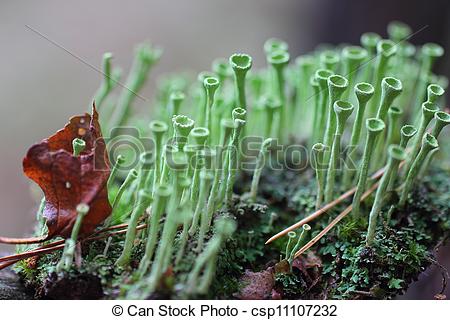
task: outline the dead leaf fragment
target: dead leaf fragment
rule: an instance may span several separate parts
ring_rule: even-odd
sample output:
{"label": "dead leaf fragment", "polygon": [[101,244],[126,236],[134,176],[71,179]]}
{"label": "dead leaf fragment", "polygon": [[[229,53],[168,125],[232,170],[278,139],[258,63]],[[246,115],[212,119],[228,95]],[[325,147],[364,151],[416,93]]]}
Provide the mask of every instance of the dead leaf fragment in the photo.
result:
{"label": "dead leaf fragment", "polygon": [[[80,237],[91,234],[97,226],[111,214],[111,207],[108,200],[106,184],[110,173],[109,162],[98,119],[98,114],[93,104],[92,115],[87,114],[72,117],[67,125],[52,136],[33,146],[29,149],[23,161],[23,169],[25,174],[39,185],[44,192],[46,203],[43,214],[47,221],[48,232],[47,240],[56,236],[69,237],[77,216],[76,206],[81,203],[89,204],[90,210],[84,219],[80,232]],[[73,156],[72,142],[76,137],[86,141],[86,146],[83,152],[77,157]]]}

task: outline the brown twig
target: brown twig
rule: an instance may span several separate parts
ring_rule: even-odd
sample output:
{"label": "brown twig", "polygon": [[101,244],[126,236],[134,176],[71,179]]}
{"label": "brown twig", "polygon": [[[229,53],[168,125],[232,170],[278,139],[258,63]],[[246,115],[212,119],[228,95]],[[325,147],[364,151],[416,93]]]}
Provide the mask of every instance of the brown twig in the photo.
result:
{"label": "brown twig", "polygon": [[327,204],[323,207],[301,220],[280,232],[268,239],[265,244],[268,244],[279,238],[283,236],[289,232],[296,229],[309,222],[313,220],[321,215],[355,193],[356,188],[352,188],[331,202]]}
{"label": "brown twig", "polygon": [[0,270],[2,270],[16,263],[18,261],[8,261],[10,262],[6,262],[2,264],[0,264]]}
{"label": "brown twig", "polygon": [[[63,240],[58,240],[53,243],[25,252],[4,257],[0,258],[0,263],[5,262],[4,264],[0,264],[0,270],[1,270],[21,260],[50,253],[63,248],[65,244]],[[127,229],[106,233],[102,230],[100,235],[96,236],[92,236],[82,240],[82,242],[89,242],[101,239],[112,236],[126,233]],[[136,230],[140,230],[146,228],[148,224],[142,224],[138,226],[137,225]],[[126,227],[129,225],[123,225]],[[59,243],[56,246],[55,243]]]}
{"label": "brown twig", "polygon": [[47,235],[38,237],[22,238],[14,238],[4,237],[0,237],[0,243],[5,244],[12,244],[16,245],[25,244],[32,244],[41,243],[47,240]]}
{"label": "brown twig", "polygon": [[[295,253],[295,257],[297,257],[314,245],[317,242],[327,233],[341,220],[352,211],[352,205],[350,205],[343,211],[326,227],[317,235],[306,244],[299,250]],[[380,182],[378,182],[373,185],[362,195],[361,200],[363,200],[369,196],[377,187],[379,183]]]}
{"label": "brown twig", "polygon": [[[320,216],[324,213],[331,209],[346,199],[351,196],[356,192],[356,187],[355,187],[347,191],[337,198],[311,214],[303,219],[276,234],[267,240],[264,244],[268,244],[292,231],[313,220]],[[372,180],[375,180],[379,178],[384,174],[385,168],[383,167],[374,173],[371,177]],[[405,162],[400,163],[399,170],[403,166]],[[365,199],[362,198],[361,201]]]}

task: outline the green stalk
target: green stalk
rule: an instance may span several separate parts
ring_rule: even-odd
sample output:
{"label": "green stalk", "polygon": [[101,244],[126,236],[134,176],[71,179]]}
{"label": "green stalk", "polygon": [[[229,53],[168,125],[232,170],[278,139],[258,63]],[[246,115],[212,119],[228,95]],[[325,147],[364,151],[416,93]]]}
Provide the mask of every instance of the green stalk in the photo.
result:
{"label": "green stalk", "polygon": [[206,140],[207,141],[210,133],[208,129],[203,127],[196,127],[191,131],[191,135],[195,142],[195,147],[196,151],[194,163],[194,169],[192,181],[191,196],[191,200],[194,204],[197,202],[199,186],[200,184],[200,172],[203,170],[205,158],[204,157],[204,153],[200,153],[205,149]]}
{"label": "green stalk", "polygon": [[[356,150],[361,136],[361,128],[363,123],[364,115],[366,109],[367,103],[372,97],[375,90],[371,84],[365,82],[361,82],[355,85],[355,94],[358,101],[358,108],[356,112],[355,122],[353,124],[352,132],[350,140],[349,152],[346,154],[346,158],[344,164],[345,166],[349,163],[353,164],[353,160],[351,158],[352,151]],[[349,187],[352,180],[355,168],[351,167],[344,170],[344,174],[342,182],[345,188]]]}
{"label": "green stalk", "polygon": [[[351,157],[352,151],[357,149],[358,144],[361,136],[361,132],[366,106],[368,102],[374,94],[374,89],[372,85],[368,83],[363,82],[355,85],[354,89],[356,97],[358,102],[358,106],[352,130],[349,148],[349,151],[346,155],[344,165],[347,165],[349,163],[354,163]],[[343,181],[344,189],[349,187],[353,177],[355,168],[351,167],[344,170]]]}
{"label": "green stalk", "polygon": [[289,47],[288,48],[288,43],[280,39],[276,38],[269,38],[269,39],[265,41],[264,46],[263,46],[265,54],[267,55],[273,52],[280,51],[288,51]]}
{"label": "green stalk", "polygon": [[419,152],[412,163],[410,170],[406,171],[408,172],[400,199],[399,204],[400,207],[404,207],[406,203],[407,198],[413,187],[413,185],[427,156],[433,149],[437,149],[439,145],[437,139],[432,135],[428,133],[425,133],[422,138],[421,148]]}
{"label": "green stalk", "polygon": [[[406,149],[409,140],[413,137],[414,137],[417,132],[417,130],[414,126],[410,125],[405,125],[401,128],[400,132],[401,136],[399,146],[402,148]],[[393,172],[391,175],[388,187],[387,186],[387,191],[394,190],[396,183],[397,177],[397,173]],[[388,215],[389,219],[388,219],[390,222],[390,217],[392,213],[393,209],[391,209]]]}
{"label": "green stalk", "polygon": [[317,141],[318,142],[323,142],[323,138],[325,134],[325,128],[327,120],[327,114],[328,92],[328,84],[327,82],[329,77],[333,75],[332,71],[324,69],[318,69],[314,75],[318,83],[320,92],[319,97],[319,101],[320,101],[318,114],[317,121],[318,122],[317,127],[317,139],[313,142]]}
{"label": "green stalk", "polygon": [[307,232],[311,230],[311,228],[308,224],[304,224],[302,227],[302,230],[300,235],[298,238],[297,242],[293,248],[292,249],[289,256],[288,261],[289,265],[292,271],[292,263],[294,259],[295,255],[296,252],[301,248],[301,244],[303,243]]}
{"label": "green stalk", "polygon": [[[179,91],[175,91],[170,93],[169,100],[169,108],[168,117],[164,120],[170,122],[173,117],[179,114],[182,102],[185,100],[185,95],[183,92]],[[173,134],[173,127],[168,127],[169,133],[168,131],[169,136]]]}
{"label": "green stalk", "polygon": [[[214,104],[214,100],[215,94],[219,86],[219,80],[215,77],[209,77],[204,79],[204,87],[206,91],[206,97],[207,103],[205,116],[206,122],[205,121],[205,126],[209,131],[212,135],[212,121],[211,117],[212,109]],[[211,141],[215,138],[211,137],[210,139]]]}
{"label": "green stalk", "polygon": [[183,197],[180,203],[180,207],[181,215],[183,218],[183,226],[182,231],[180,235],[179,240],[178,252],[177,252],[174,264],[176,268],[184,257],[185,253],[185,249],[187,245],[189,238],[189,229],[193,216],[193,205],[190,199],[190,194],[191,178],[185,177],[179,181],[180,186],[184,189]]}
{"label": "green stalk", "polygon": [[[222,176],[222,182],[220,187],[219,194],[220,203],[224,203],[226,199],[227,193],[227,188],[228,184],[227,183],[229,175],[230,163],[230,154],[232,149],[234,149],[232,144],[234,135],[232,135],[231,139],[226,149],[225,160],[223,166],[224,170]],[[232,117],[234,126],[233,129],[233,133],[236,129],[236,121],[234,121],[238,119],[244,121],[245,121],[247,111],[239,107],[232,110]],[[239,139],[238,144],[238,148],[240,148],[241,144]],[[236,161],[240,160],[238,156]],[[241,130],[241,128],[238,129]]]}
{"label": "green stalk", "polygon": [[315,76],[311,76],[310,79],[309,83],[312,88],[314,93],[313,94],[314,102],[313,106],[312,131],[310,138],[312,142],[317,141],[320,133],[319,132],[320,122],[319,124],[320,110],[320,89],[319,84]]}
{"label": "green stalk", "polygon": [[427,89],[428,82],[432,73],[432,69],[434,64],[436,60],[444,54],[444,49],[440,45],[433,43],[427,43],[422,46],[420,53],[421,64],[418,77],[418,82],[415,89],[416,94],[415,103],[415,109],[419,109],[420,105],[424,100]]}
{"label": "green stalk", "polygon": [[323,164],[324,153],[326,152],[326,146],[320,143],[315,143],[312,148],[312,153],[314,162],[314,167],[316,174],[317,187],[316,208],[317,211],[321,207],[324,194],[325,186],[324,188],[325,180],[325,171],[327,166]]}
{"label": "green stalk", "polygon": [[405,172],[409,172],[419,152],[421,146],[422,138],[430,122],[433,118],[436,112],[440,111],[436,104],[429,102],[424,102],[422,105],[422,115],[419,127],[417,133],[417,137],[414,142],[410,156],[409,160],[405,168]]}
{"label": "green stalk", "polygon": [[[374,81],[375,85],[375,89],[374,96],[371,102],[369,110],[369,116],[372,117],[377,113],[376,107],[380,104],[380,94],[382,87],[382,81],[385,76],[390,58],[394,56],[397,50],[395,43],[389,40],[380,40],[377,44],[376,64]],[[382,117],[381,120],[386,121]],[[390,106],[388,104],[387,108]]]}
{"label": "green stalk", "polygon": [[259,183],[263,167],[264,167],[265,163],[265,157],[268,151],[268,149],[271,144],[273,140],[272,138],[267,138],[261,145],[261,146],[256,162],[256,164],[251,185],[250,196],[251,201],[255,202],[257,196]]}
{"label": "green stalk", "polygon": [[139,265],[138,273],[140,278],[147,272],[152,260],[158,237],[160,230],[160,221],[166,207],[169,197],[173,193],[173,189],[168,185],[160,185],[155,188],[154,197],[154,202],[152,206],[152,210],[151,214],[148,218],[148,237],[145,249],[145,253]]}
{"label": "green stalk", "polygon": [[445,90],[440,85],[436,84],[430,84],[427,88],[427,101],[433,103],[438,103],[439,101],[445,93]]}
{"label": "green stalk", "polygon": [[[384,77],[381,83],[381,99],[379,107],[377,113],[376,117],[380,119],[384,122],[386,122],[387,115],[388,111],[392,104],[395,99],[399,96],[403,89],[401,81],[395,78],[391,77]],[[379,167],[383,161],[383,157],[385,146],[385,144],[381,138],[377,140],[375,155],[376,155],[372,163],[373,167]]]}
{"label": "green stalk", "polygon": [[376,193],[374,202],[369,216],[369,222],[367,234],[366,239],[366,246],[371,246],[374,241],[377,222],[378,216],[382,208],[384,201],[386,190],[393,173],[398,172],[398,166],[401,161],[406,159],[407,155],[404,149],[400,147],[395,145],[391,145],[388,149],[389,158],[387,163],[386,170],[383,175],[381,179]]}
{"label": "green stalk", "polygon": [[265,138],[271,137],[273,133],[273,127],[274,117],[279,116],[279,112],[281,108],[281,102],[277,99],[272,98],[274,97],[268,96],[264,98],[264,104],[266,113],[265,130]]}
{"label": "green stalk", "polygon": [[238,159],[238,154],[240,143],[240,135],[245,125],[245,120],[235,119],[235,128],[233,132],[233,136],[231,141],[230,148],[228,155],[229,155],[228,178],[226,182],[225,203],[228,204],[230,203],[232,197],[233,187],[235,179],[237,169]]}
{"label": "green stalk", "polygon": [[232,55],[229,60],[229,62],[234,73],[235,89],[235,99],[236,107],[239,107],[245,109],[247,108],[245,89],[245,81],[246,75],[252,66],[252,59],[249,55],[245,54],[238,53]]}
{"label": "green stalk", "polygon": [[442,111],[439,111],[434,114],[435,123],[432,131],[432,135],[437,138],[440,134],[444,127],[450,124],[450,114]]}
{"label": "green stalk", "polygon": [[225,81],[231,76],[231,72],[230,67],[227,60],[222,58],[218,58],[220,59],[215,59],[212,63],[212,69],[215,74],[217,77],[222,87],[221,90],[220,95],[222,98],[225,85]]}
{"label": "green stalk", "polygon": [[412,31],[410,27],[404,23],[399,21],[392,21],[388,24],[387,28],[387,32],[390,39],[394,42],[402,46],[402,42],[406,39],[411,35]]}
{"label": "green stalk", "polygon": [[169,162],[172,158],[175,153],[179,152],[179,148],[173,145],[167,144],[163,146],[164,150],[163,155],[164,153],[161,175],[160,179],[159,184],[164,184],[169,181],[170,171],[170,166]]}
{"label": "green stalk", "polygon": [[372,82],[374,69],[373,61],[376,54],[377,43],[381,40],[381,36],[375,33],[370,32],[366,33],[363,33],[360,41],[362,46],[367,50],[368,54],[368,58],[364,64],[364,74],[362,78],[363,81],[370,83]]}
{"label": "green stalk", "polygon": [[360,166],[359,176],[358,180],[357,187],[352,203],[352,214],[355,219],[359,219],[359,215],[360,205],[361,198],[366,188],[366,185],[368,174],[370,160],[372,156],[375,141],[377,137],[385,128],[385,124],[382,120],[375,118],[370,118],[366,120],[366,126],[367,132],[363,155],[362,160]]}
{"label": "green stalk", "polygon": [[405,49],[410,44],[405,41],[411,37],[412,32],[411,28],[407,25],[399,21],[393,21],[388,24],[387,28],[387,32],[389,36],[389,39],[393,41],[398,47],[398,54],[393,57],[392,61],[393,69],[398,72],[394,73],[399,75],[398,71],[403,71],[403,65],[405,61]]}
{"label": "green stalk", "polygon": [[[184,218],[180,214],[181,207],[175,206],[179,201],[178,195],[172,194],[169,205],[168,206],[166,218],[157,250],[156,254],[147,283],[148,284],[143,291],[148,295],[154,291],[159,284],[160,280],[170,261],[173,245],[174,238],[179,224],[183,223]],[[178,167],[175,165],[172,169],[174,172],[172,184],[175,187],[176,193],[182,190],[181,186],[178,182],[184,178],[182,174],[187,166],[185,162],[182,167]]]}
{"label": "green stalk", "polygon": [[178,207],[181,200],[183,194],[182,185],[178,182],[185,176],[187,167],[188,166],[187,157],[183,152],[177,152],[173,154],[171,158],[168,162],[171,173],[171,182],[174,187],[173,192],[169,206],[169,210],[174,210]]}
{"label": "green stalk", "polygon": [[123,267],[129,264],[130,258],[131,256],[135,238],[136,238],[136,229],[138,222],[139,218],[142,216],[146,209],[150,204],[152,200],[150,193],[143,190],[138,191],[137,203],[135,203],[128,226],[125,240],[122,253],[116,262],[116,265]]}
{"label": "green stalk", "polygon": [[175,143],[178,148],[178,150],[182,151],[187,142],[187,138],[194,127],[194,120],[193,120],[186,116],[182,115],[177,115],[172,118],[172,121],[175,132]]}
{"label": "green stalk", "polygon": [[107,182],[107,187],[108,191],[111,190],[113,184],[117,176],[117,173],[125,162],[126,160],[124,156],[120,154],[119,154],[114,165],[111,170],[110,175]]}
{"label": "green stalk", "polygon": [[[307,107],[309,103],[309,99],[312,93],[315,94],[314,100],[317,104],[318,96],[318,89],[311,93],[311,91],[308,85],[311,84],[311,77],[315,79],[312,74],[314,69],[315,63],[315,58],[311,55],[304,55],[296,58],[295,60],[296,72],[299,74],[296,76],[295,87],[296,92],[295,103],[295,113],[291,120],[290,126],[295,130],[295,124],[299,122],[306,122],[304,118],[308,116],[308,111]],[[318,108],[314,108],[314,117],[316,114]],[[319,84],[315,81],[314,82],[318,84]]]}
{"label": "green stalk", "polygon": [[403,89],[401,81],[395,78],[391,77],[386,77],[382,79],[381,86],[381,98],[376,117],[382,120],[382,121],[386,121],[387,113],[393,102],[401,93]]}
{"label": "green stalk", "polygon": [[165,222],[155,260],[150,276],[151,280],[158,282],[164,270],[166,270],[170,263],[172,257],[173,243],[178,226],[183,223],[185,219],[182,215],[183,211],[181,207],[182,196],[189,184],[184,181],[189,180],[189,179],[185,177],[187,166],[187,158],[185,154],[181,152],[173,154],[173,159],[169,160],[171,173],[171,183],[173,187],[173,192],[167,205],[167,209],[166,222]]}
{"label": "green stalk", "polygon": [[[361,47],[357,46],[346,46],[342,51],[342,56],[344,68],[344,74],[347,78],[349,82],[349,88],[353,88],[355,84],[355,80],[362,63],[367,59],[368,55],[367,50]],[[350,90],[348,90],[343,93],[342,98],[343,100],[347,100],[350,94]]]}
{"label": "green stalk", "polygon": [[204,127],[194,127],[190,133],[190,137],[194,140],[196,149],[199,151],[205,149],[206,141],[207,143],[209,136],[210,138],[210,131],[208,128]]}
{"label": "green stalk", "polygon": [[180,111],[181,105],[185,99],[185,95],[183,92],[179,91],[175,91],[171,93],[169,97],[170,102],[171,112],[170,118],[171,118],[176,115],[178,115]]}
{"label": "green stalk", "polygon": [[280,110],[278,114],[278,139],[283,141],[286,134],[286,116],[292,116],[287,113],[287,108],[285,90],[285,69],[289,62],[290,58],[289,53],[285,51],[280,50],[271,52],[267,56],[267,61],[271,66],[274,73],[274,80],[275,82],[273,86],[274,92],[281,104]]}
{"label": "green stalk", "polygon": [[[386,141],[379,141],[379,144],[387,144],[388,146],[392,144],[398,144],[394,141],[396,140],[396,135],[398,131],[398,125],[400,118],[403,113],[403,112],[400,108],[393,106],[391,106],[388,111],[388,128],[386,137]],[[384,154],[380,156],[378,156],[378,158],[383,160],[384,162],[386,159],[386,155]]]}
{"label": "green stalk", "polygon": [[285,260],[286,260],[290,257],[291,247],[292,242],[296,237],[296,233],[293,231],[289,231],[287,235],[288,235],[288,241],[286,245],[285,252]]}
{"label": "green stalk", "polygon": [[[328,78],[327,82],[328,88],[328,114],[327,123],[324,136],[324,144],[328,146],[333,145],[333,135],[336,131],[337,121],[336,116],[334,110],[334,106],[335,102],[339,100],[341,96],[348,86],[348,80],[340,75],[333,75]],[[330,157],[330,153],[325,153],[325,163],[328,163]]]}
{"label": "green stalk", "polygon": [[339,55],[337,52],[330,50],[325,50],[320,54],[319,59],[320,64],[321,68],[330,70],[335,73],[338,72],[339,65],[340,59]]}
{"label": "green stalk", "polygon": [[202,171],[200,178],[201,180],[199,196],[193,218],[191,227],[188,233],[192,236],[196,233],[200,219],[200,227],[197,246],[195,251],[200,252],[203,246],[204,238],[208,230],[209,223],[208,214],[206,208],[207,204],[206,202],[210,193],[211,185],[213,181],[214,177],[211,173],[206,171]]}
{"label": "green stalk", "polygon": [[156,120],[150,122],[149,126],[153,136],[155,145],[155,168],[153,186],[156,187],[161,178],[162,165],[163,151],[163,139],[165,134],[168,130],[168,125],[164,122]]}
{"label": "green stalk", "polygon": [[[149,176],[152,168],[155,161],[153,152],[149,151],[145,151],[147,152],[143,152],[140,156],[140,170],[138,175],[139,179],[138,183],[137,190],[142,190],[147,189],[148,186]],[[148,188],[150,190],[146,190],[146,191],[151,193],[151,188]]]}
{"label": "green stalk", "polygon": [[225,170],[223,158],[225,146],[229,144],[229,141],[235,125],[232,119],[222,119],[221,124],[222,130],[221,137],[221,141],[219,146],[218,153],[216,159],[216,169],[214,174],[214,178],[207,204],[208,228],[211,224],[211,222],[218,197],[217,192],[218,194],[220,184],[224,185],[224,179],[221,180],[222,174]]}
{"label": "green stalk", "polygon": [[75,138],[72,142],[73,152],[73,156],[78,157],[84,150],[86,146],[86,144],[84,140],[77,138]]}
{"label": "green stalk", "polygon": [[409,140],[415,136],[417,132],[417,129],[412,125],[404,125],[401,129],[400,131],[401,135],[400,142],[399,146],[406,149]]}
{"label": "green stalk", "polygon": [[102,106],[105,99],[109,94],[117,85],[120,79],[121,73],[120,69],[116,69],[112,70],[111,61],[113,57],[112,53],[106,52],[108,53],[104,53],[102,61],[103,80],[100,87],[95,94],[94,100],[96,107],[102,110]]}
{"label": "green stalk", "polygon": [[[222,218],[216,222],[215,233],[212,238],[208,241],[207,246],[195,261],[194,265],[188,276],[186,287],[186,291],[189,295],[193,293],[205,294],[213,278],[217,261],[218,254],[221,247],[228,238],[233,234],[237,227],[236,222],[228,218]],[[199,281],[199,276],[203,268],[204,270],[203,276]]]}
{"label": "green stalk", "polygon": [[193,103],[196,103],[194,104],[199,106],[199,108],[196,112],[197,117],[196,115],[197,122],[200,126],[204,126],[206,121],[205,117],[206,113],[207,105],[207,96],[206,87],[204,86],[204,82],[206,78],[210,77],[214,77],[214,74],[208,71],[203,71],[198,74],[197,79],[200,84],[201,88],[201,91],[199,91],[198,96],[198,100]]}
{"label": "green stalk", "polygon": [[162,53],[161,49],[153,47],[147,44],[142,44],[137,47],[134,61],[128,77],[126,81],[123,89],[109,123],[109,128],[113,129],[122,125],[127,121],[130,112],[130,108],[138,93],[143,86],[147,78],[149,72],[152,67],[159,59]]}
{"label": "green stalk", "polygon": [[334,109],[335,115],[337,119],[337,125],[335,131],[329,164],[326,178],[325,193],[325,202],[329,203],[332,201],[334,194],[335,177],[335,173],[338,169],[340,157],[341,143],[341,138],[344,132],[346,122],[349,117],[353,111],[354,107],[350,102],[339,100],[334,103]]}
{"label": "green stalk", "polygon": [[[449,114],[445,112],[440,111],[436,112],[434,117],[435,119],[435,123],[431,134],[437,139],[439,136],[441,132],[444,127],[450,124],[450,114]],[[426,159],[424,164],[422,165],[421,172],[419,175],[422,176],[426,173],[431,162],[436,153],[437,153],[438,149],[433,149],[429,154]]]}
{"label": "green stalk", "polygon": [[188,145],[185,145],[183,150],[185,154],[187,157],[188,167],[186,173],[186,177],[190,178],[191,180],[193,177],[194,169],[196,165],[195,162],[196,161],[195,156],[197,151],[197,147],[195,145],[191,144],[186,144]]}
{"label": "green stalk", "polygon": [[73,262],[74,258],[76,244],[78,240],[78,235],[82,225],[83,220],[89,211],[89,205],[82,203],[77,205],[76,209],[77,215],[74,225],[71,232],[71,237],[65,241],[64,250],[61,259],[58,263],[56,267],[56,271],[60,272],[64,270],[69,270]]}
{"label": "green stalk", "polygon": [[389,109],[388,114],[388,127],[387,140],[386,140],[388,145],[395,144],[396,136],[397,131],[398,133],[398,128],[400,117],[402,116],[403,112],[400,108],[393,106],[392,105]]}
{"label": "green stalk", "polygon": [[120,187],[114,199],[112,206],[112,212],[110,218],[108,218],[105,224],[106,226],[110,226],[110,224],[116,222],[120,217],[121,212],[118,211],[119,204],[123,194],[128,188],[130,188],[134,181],[138,178],[138,174],[137,170],[133,169],[131,169],[122,185]]}

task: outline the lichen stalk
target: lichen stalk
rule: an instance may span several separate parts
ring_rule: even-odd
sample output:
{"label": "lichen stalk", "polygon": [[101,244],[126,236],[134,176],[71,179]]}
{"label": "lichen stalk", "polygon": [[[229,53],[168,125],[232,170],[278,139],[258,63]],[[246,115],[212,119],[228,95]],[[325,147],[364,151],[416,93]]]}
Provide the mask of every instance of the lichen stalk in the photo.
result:
{"label": "lichen stalk", "polygon": [[389,155],[386,170],[381,179],[376,193],[375,198],[371,211],[369,215],[369,222],[366,239],[366,246],[372,246],[375,238],[375,233],[377,224],[378,216],[382,208],[384,200],[386,190],[393,173],[397,172],[399,164],[401,161],[406,159],[407,155],[404,149],[396,145],[390,145],[388,151]]}
{"label": "lichen stalk", "polygon": [[161,49],[153,47],[147,44],[143,44],[137,47],[134,61],[123,89],[120,95],[116,106],[109,122],[109,128],[112,129],[124,124],[127,120],[130,112],[130,107],[138,95],[137,92],[139,92],[146,80],[149,72],[152,67],[159,59],[162,53]]}
{"label": "lichen stalk", "polygon": [[82,225],[83,220],[89,211],[89,205],[82,203],[77,205],[76,209],[77,215],[74,225],[71,232],[71,237],[66,240],[62,256],[56,267],[57,272],[60,272],[64,270],[69,270],[73,262],[74,258],[76,244],[78,240],[78,235]]}
{"label": "lichen stalk", "polygon": [[236,119],[235,122],[236,127],[233,132],[233,136],[231,141],[230,148],[228,155],[229,156],[228,177],[226,183],[225,202],[227,204],[231,201],[234,183],[237,169],[238,159],[238,155],[240,144],[240,138],[241,132],[245,126],[245,121],[240,119]]}
{"label": "lichen stalk", "polygon": [[360,204],[361,198],[366,188],[368,174],[370,161],[373,153],[374,145],[376,139],[385,128],[385,124],[382,120],[375,118],[370,118],[366,120],[366,126],[367,132],[365,144],[361,162],[360,167],[358,178],[357,188],[352,201],[352,214],[355,219],[359,219]]}
{"label": "lichen stalk", "polygon": [[[364,118],[365,110],[368,102],[372,97],[374,93],[374,89],[372,85],[368,83],[363,82],[355,85],[354,89],[357,100],[357,109],[355,119],[353,124],[349,147],[347,154],[345,156],[345,165],[352,163],[353,165],[353,159],[351,159],[352,152],[356,150],[358,146],[360,139],[361,135],[361,131]],[[342,179],[344,187],[347,188],[350,186],[356,168],[351,167],[344,170],[344,174]]]}
{"label": "lichen stalk", "polygon": [[327,166],[323,164],[324,154],[327,147],[321,143],[317,143],[313,145],[312,150],[313,157],[314,169],[316,173],[317,188],[316,205],[316,211],[321,207],[324,196],[325,184],[325,170]]}
{"label": "lichen stalk", "polygon": [[295,254],[301,247],[302,243],[303,243],[306,236],[307,232],[311,230],[311,228],[308,224],[304,224],[302,227],[302,230],[295,245],[292,249],[289,256],[288,261],[289,265],[292,271],[292,265],[295,255]]}
{"label": "lichen stalk", "polygon": [[[349,88],[354,88],[355,80],[361,65],[367,58],[368,56],[367,50],[361,47],[357,46],[346,46],[342,51],[342,55],[344,70],[344,76],[348,79],[349,83]],[[349,97],[350,91],[349,89],[342,94],[342,99],[345,100]]]}
{"label": "lichen stalk", "polygon": [[250,200],[254,202],[256,201],[258,190],[259,183],[263,167],[264,167],[266,154],[267,154],[269,146],[270,146],[273,140],[272,138],[267,138],[269,139],[264,140],[260,148],[256,162],[251,185],[250,196]]}
{"label": "lichen stalk", "polygon": [[[375,89],[374,96],[370,103],[369,112],[369,116],[372,117],[376,114],[377,110],[376,109],[380,102],[380,94],[382,87],[382,80],[385,76],[388,65],[389,60],[396,54],[397,50],[395,43],[390,40],[385,40],[383,39],[378,42],[376,47],[377,51],[376,58],[376,66],[374,72],[374,81],[373,81]],[[386,119],[380,118],[384,121]]]}
{"label": "lichen stalk", "polygon": [[[340,75],[333,75],[328,78],[327,82],[328,90],[328,98],[327,119],[325,132],[323,140],[325,145],[331,146],[333,142],[333,136],[336,130],[337,121],[334,109],[335,102],[339,100],[343,93],[348,87],[348,80]],[[325,162],[329,162],[330,155],[329,153],[325,153]]]}
{"label": "lichen stalk", "polygon": [[[155,146],[154,145],[155,155],[155,165],[153,185],[155,188],[159,182],[161,177],[162,167],[163,162],[161,160],[163,157],[163,139],[165,134],[168,130],[168,125],[162,121],[155,120],[149,123],[149,127],[153,137]],[[151,192],[154,193],[154,190]]]}
{"label": "lichen stalk", "polygon": [[328,86],[327,81],[329,77],[333,75],[332,71],[325,69],[320,69],[315,72],[314,78],[315,77],[319,86],[319,107],[317,119],[317,138],[312,142],[323,142],[323,138],[325,133],[325,129],[327,120],[327,115],[328,93]]}
{"label": "lichen stalk", "polygon": [[[188,276],[186,287],[187,294],[197,293],[202,294],[206,293],[214,275],[217,258],[220,249],[226,240],[233,234],[236,229],[236,223],[232,220],[228,218],[222,218],[216,222],[215,233],[211,239],[208,242],[206,247],[196,260],[192,269]],[[203,268],[204,269],[203,278],[198,279]]]}
{"label": "lichen stalk", "polygon": [[140,277],[144,276],[148,269],[151,263],[156,245],[160,228],[160,220],[163,214],[167,204],[169,198],[173,191],[172,187],[168,185],[159,185],[155,187],[154,197],[154,201],[152,207],[152,211],[148,218],[148,237],[146,243],[145,252],[143,257],[140,262],[139,267],[137,272]]}
{"label": "lichen stalk", "polygon": [[409,159],[405,168],[405,172],[408,173],[419,152],[424,134],[429,124],[433,118],[436,112],[440,111],[436,104],[429,102],[424,102],[422,105],[422,114],[419,127],[417,131],[416,139],[415,140],[410,153]]}
{"label": "lichen stalk", "polygon": [[333,143],[328,168],[326,179],[325,192],[325,202],[329,202],[332,201],[334,194],[335,176],[336,170],[338,170],[339,163],[339,159],[341,147],[341,138],[344,132],[346,121],[353,111],[354,107],[351,103],[339,100],[334,103],[334,110],[337,121]]}
{"label": "lichen stalk", "polygon": [[[219,80],[215,77],[209,77],[204,79],[204,85],[206,92],[206,101],[207,99],[205,118],[205,126],[209,131],[211,135],[212,133],[212,117],[211,119],[212,110],[214,103],[215,94],[217,90],[219,87]],[[212,140],[213,138],[214,137],[209,138]]]}
{"label": "lichen stalk", "polygon": [[97,107],[101,109],[106,98],[109,94],[117,85],[121,75],[121,70],[116,68],[114,70],[112,67],[111,61],[113,57],[112,53],[108,52],[103,55],[102,62],[103,80],[100,87],[95,94],[94,101]]}
{"label": "lichen stalk", "polygon": [[412,163],[411,167],[407,173],[406,179],[403,188],[399,203],[399,207],[404,207],[406,203],[407,198],[413,187],[413,185],[428,154],[434,149],[437,149],[439,145],[437,139],[432,135],[428,133],[425,133],[421,141],[421,147],[419,152]]}
{"label": "lichen stalk", "polygon": [[286,126],[287,108],[285,92],[285,69],[288,64],[290,60],[289,52],[281,50],[270,52],[267,56],[267,61],[272,68],[274,76],[275,81],[273,87],[274,91],[273,92],[277,97],[281,104],[280,110],[278,114],[278,120],[277,127],[278,129],[277,136],[282,142],[286,134]]}
{"label": "lichen stalk", "polygon": [[139,219],[144,213],[152,201],[151,194],[144,190],[139,190],[136,202],[133,209],[128,226],[125,240],[122,252],[120,256],[116,262],[116,265],[123,267],[129,264],[130,259],[135,238],[136,238],[136,229]]}

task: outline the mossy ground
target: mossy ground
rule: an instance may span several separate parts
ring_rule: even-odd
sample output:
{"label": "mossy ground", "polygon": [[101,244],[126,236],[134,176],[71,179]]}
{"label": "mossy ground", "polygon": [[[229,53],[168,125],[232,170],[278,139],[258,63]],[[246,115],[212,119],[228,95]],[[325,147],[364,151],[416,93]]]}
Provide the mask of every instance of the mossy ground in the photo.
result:
{"label": "mossy ground", "polygon": [[[348,218],[344,219],[312,248],[307,256],[296,260],[291,273],[279,258],[284,252],[286,240],[280,239],[265,247],[264,242],[271,235],[314,211],[315,193],[315,183],[312,172],[306,171],[302,173],[292,169],[276,171],[265,169],[261,180],[259,204],[252,204],[235,196],[233,205],[229,211],[216,213],[234,216],[238,224],[237,232],[226,244],[218,259],[216,274],[208,294],[197,298],[225,299],[243,297],[242,290],[248,283],[243,276],[248,269],[255,273],[266,272],[257,281],[267,281],[267,273],[273,277],[273,285],[269,286],[272,290],[256,296],[267,298],[336,298],[340,299],[389,298],[402,293],[434,259],[434,247],[447,237],[450,229],[450,188],[449,171],[434,167],[415,189],[404,211],[394,212],[390,224],[385,220],[390,204],[386,205],[378,230],[375,245],[369,249],[365,246],[366,219],[367,211],[363,206],[363,220],[355,222]],[[114,266],[114,262],[120,254],[124,236],[114,236],[105,255],[106,240],[100,240],[84,245],[82,267],[59,275],[54,274],[54,267],[60,257],[60,252],[50,254],[35,260],[23,261],[15,267],[28,287],[34,288],[38,298],[80,298],[78,290],[63,290],[64,286],[72,287],[78,283],[79,289],[86,293],[84,297],[112,299],[125,296],[127,291],[133,284],[133,271],[143,253],[143,244],[139,236],[134,247],[132,263],[128,269],[121,269]],[[197,245],[194,238],[189,244],[182,262],[167,272],[158,292],[150,298],[185,298],[183,287],[188,273],[197,256],[193,249]],[[335,217],[337,213],[348,205],[348,200],[312,223],[312,237]],[[243,173],[237,191],[240,195],[249,189],[249,177]],[[398,199],[397,194],[391,194],[389,201],[393,203]],[[86,285],[86,277],[92,277],[89,282],[91,286]],[[178,252],[176,240],[174,253]]]}

